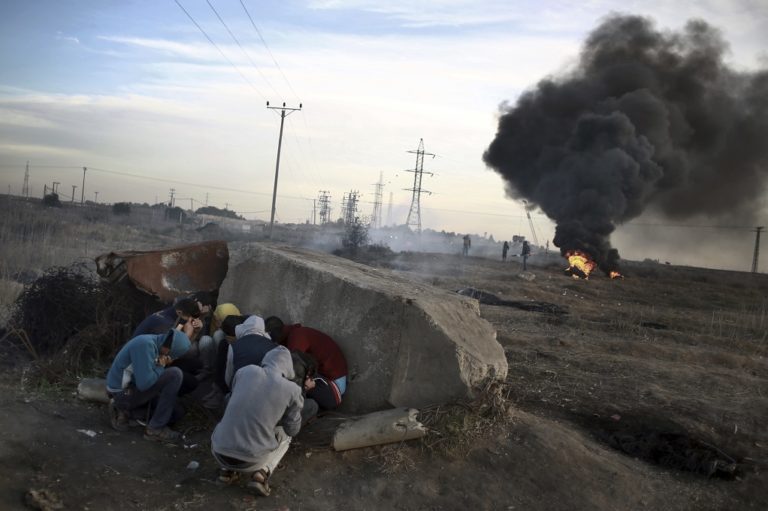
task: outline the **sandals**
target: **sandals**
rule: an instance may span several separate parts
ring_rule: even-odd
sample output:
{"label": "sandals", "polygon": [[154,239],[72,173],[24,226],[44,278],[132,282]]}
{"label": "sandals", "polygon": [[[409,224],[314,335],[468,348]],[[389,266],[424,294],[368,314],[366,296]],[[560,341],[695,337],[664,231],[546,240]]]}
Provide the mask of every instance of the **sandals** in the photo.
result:
{"label": "sandals", "polygon": [[226,484],[230,484],[234,483],[239,480],[240,473],[233,470],[223,469],[219,469],[218,479],[219,481]]}
{"label": "sandals", "polygon": [[251,479],[246,485],[249,489],[253,489],[259,494],[266,497],[270,495],[271,491],[268,483],[269,473],[262,469],[255,471],[251,476]]}

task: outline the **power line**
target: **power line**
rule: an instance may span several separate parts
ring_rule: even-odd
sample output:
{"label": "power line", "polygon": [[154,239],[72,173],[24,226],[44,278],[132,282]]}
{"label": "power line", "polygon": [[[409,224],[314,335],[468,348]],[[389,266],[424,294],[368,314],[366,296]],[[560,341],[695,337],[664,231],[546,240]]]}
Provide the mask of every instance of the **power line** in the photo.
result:
{"label": "power line", "polygon": [[270,56],[275,65],[283,77],[292,93],[295,95],[298,102],[302,102],[298,94],[296,93],[287,77],[283,72],[281,68],[268,46],[265,40],[244,3],[243,0],[239,0],[252,25],[263,45]]}
{"label": "power line", "polygon": [[240,70],[225,54],[188,12],[181,4],[178,0],[174,0],[179,7],[187,16],[206,38],[219,52],[224,58],[253,89],[265,100],[267,99]]}
{"label": "power line", "polygon": [[248,53],[217,11],[211,3],[210,0],[206,0],[206,2],[211,9],[233,39],[243,52],[246,56],[252,65],[263,79],[276,95],[280,96],[280,95],[268,79],[262,72],[252,59]]}

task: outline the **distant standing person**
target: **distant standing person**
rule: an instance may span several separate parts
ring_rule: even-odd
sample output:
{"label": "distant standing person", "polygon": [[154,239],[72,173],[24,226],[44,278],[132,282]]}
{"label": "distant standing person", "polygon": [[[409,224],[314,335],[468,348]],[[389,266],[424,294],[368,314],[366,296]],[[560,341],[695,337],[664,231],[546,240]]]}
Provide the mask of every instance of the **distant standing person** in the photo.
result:
{"label": "distant standing person", "polygon": [[463,238],[463,250],[462,255],[464,256],[468,256],[469,250],[471,246],[471,239],[470,237],[467,233]]}
{"label": "distant standing person", "polygon": [[502,251],[502,261],[506,261],[507,259],[507,254],[509,250],[510,246],[508,242],[506,241],[504,241]]}
{"label": "distant standing person", "polygon": [[529,241],[523,241],[522,247],[521,256],[523,260],[523,271],[527,271],[527,258],[529,257],[530,253],[530,246],[528,242]]}

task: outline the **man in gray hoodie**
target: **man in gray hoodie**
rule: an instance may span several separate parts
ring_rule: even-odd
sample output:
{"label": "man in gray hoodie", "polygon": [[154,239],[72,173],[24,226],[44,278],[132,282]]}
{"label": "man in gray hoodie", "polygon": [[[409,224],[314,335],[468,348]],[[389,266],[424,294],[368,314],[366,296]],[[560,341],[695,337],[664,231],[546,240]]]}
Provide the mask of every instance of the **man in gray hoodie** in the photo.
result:
{"label": "man in gray hoodie", "polygon": [[227,482],[235,480],[238,474],[247,474],[251,477],[246,485],[266,497],[270,492],[268,479],[288,449],[291,437],[297,434],[301,426],[301,412],[304,402],[301,385],[306,375],[296,375],[291,354],[286,348],[279,346],[265,353],[261,366],[247,365],[237,370],[232,381],[232,393],[223,417],[213,432],[211,439],[211,448],[214,457],[221,467],[220,479]]}

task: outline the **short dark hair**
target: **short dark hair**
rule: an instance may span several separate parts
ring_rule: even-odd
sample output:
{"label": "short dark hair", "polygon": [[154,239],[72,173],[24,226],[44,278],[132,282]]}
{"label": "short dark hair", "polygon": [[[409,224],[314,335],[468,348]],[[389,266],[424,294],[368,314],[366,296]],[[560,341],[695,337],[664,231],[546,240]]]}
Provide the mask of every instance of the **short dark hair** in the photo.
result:
{"label": "short dark hair", "polygon": [[271,316],[265,319],[265,331],[269,334],[273,341],[278,342],[281,333],[284,326],[283,321],[279,317],[275,316]]}
{"label": "short dark hair", "polygon": [[198,291],[191,294],[189,297],[204,306],[210,306],[211,308],[215,308],[217,304],[217,300],[213,293],[206,291]]}
{"label": "short dark hair", "polygon": [[313,377],[316,371],[317,362],[313,356],[307,353],[296,351],[292,351],[291,356],[293,364],[294,373],[294,377],[293,381],[303,388],[304,386],[304,381],[309,377]]}
{"label": "short dark hair", "polygon": [[248,316],[229,315],[222,321],[221,325],[221,329],[226,335],[231,337],[236,335],[235,328],[238,325],[242,324],[246,320]]}
{"label": "short dark hair", "polygon": [[185,315],[190,317],[197,318],[200,314],[200,309],[196,301],[190,298],[183,298],[174,303],[174,309],[179,312]]}

